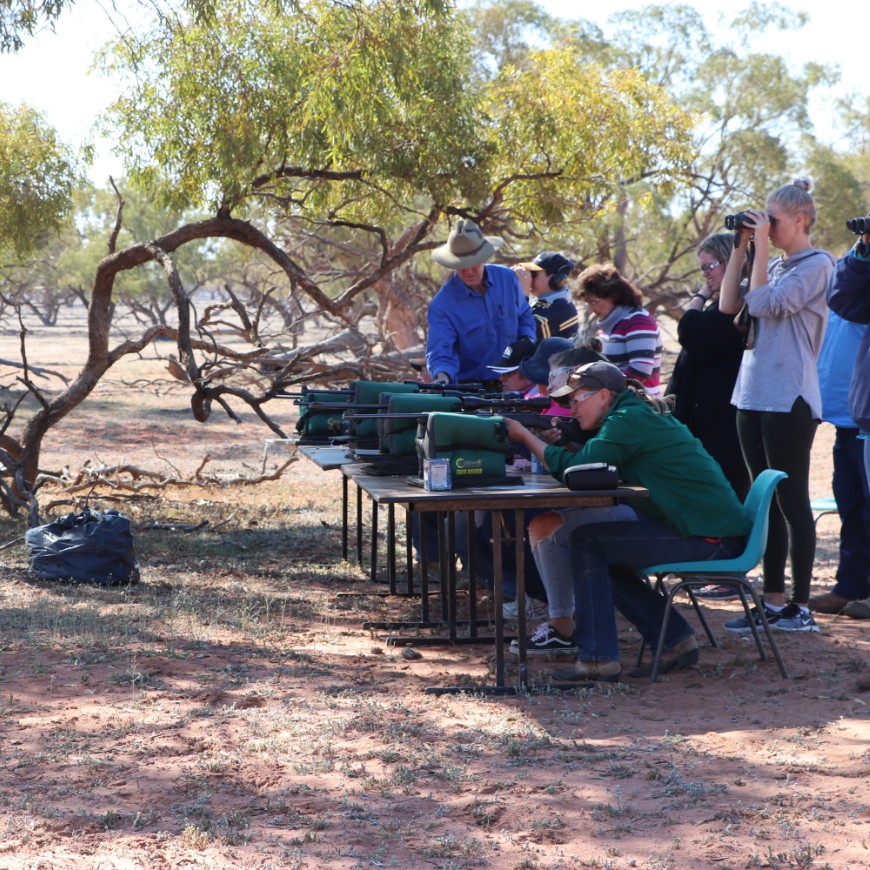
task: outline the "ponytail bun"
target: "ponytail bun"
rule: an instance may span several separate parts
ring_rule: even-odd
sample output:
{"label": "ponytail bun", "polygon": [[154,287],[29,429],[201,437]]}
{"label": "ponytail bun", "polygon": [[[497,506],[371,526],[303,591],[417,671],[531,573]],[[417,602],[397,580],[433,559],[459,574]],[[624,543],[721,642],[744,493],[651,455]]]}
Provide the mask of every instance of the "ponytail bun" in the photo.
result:
{"label": "ponytail bun", "polygon": [[809,193],[812,192],[814,185],[812,177],[807,175],[796,177],[791,183],[796,187]]}

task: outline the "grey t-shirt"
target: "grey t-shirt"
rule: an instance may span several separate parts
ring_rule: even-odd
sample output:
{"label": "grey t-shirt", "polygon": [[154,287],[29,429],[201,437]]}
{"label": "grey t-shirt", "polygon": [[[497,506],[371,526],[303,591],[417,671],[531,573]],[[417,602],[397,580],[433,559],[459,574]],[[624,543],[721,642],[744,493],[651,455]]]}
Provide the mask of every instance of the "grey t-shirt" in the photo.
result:
{"label": "grey t-shirt", "polygon": [[816,365],[827,321],[826,288],[835,264],[833,256],[826,251],[811,248],[787,259],[780,257],[770,261],[767,272],[768,282],[744,294],[750,314],[757,318],[755,347],[745,350],[732,397],[732,404],[743,410],[789,412],[798,396],[808,403],[814,418],[821,419],[821,399]]}

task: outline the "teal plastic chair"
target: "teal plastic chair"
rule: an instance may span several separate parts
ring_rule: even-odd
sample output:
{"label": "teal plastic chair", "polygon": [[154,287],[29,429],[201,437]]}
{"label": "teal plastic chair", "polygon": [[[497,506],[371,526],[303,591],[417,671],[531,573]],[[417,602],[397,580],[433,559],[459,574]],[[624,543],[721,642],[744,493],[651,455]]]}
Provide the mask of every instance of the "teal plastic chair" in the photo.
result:
{"label": "teal plastic chair", "polygon": [[[753,483],[744,503],[752,521],[752,526],[743,553],[732,559],[657,564],[641,570],[643,574],[656,577],[655,586],[667,598],[660,636],[664,636],[669,622],[675,596],[682,591],[686,591],[713,648],[719,647],[694,594],[695,589],[712,583],[733,588],[738,594],[762,660],[768,661],[759,630],[751,616],[749,598],[761,617],[761,625],[783,678],[789,678],[772,632],[766,618],[760,598],[746,575],[761,562],[767,542],[770,508],[776,486],[788,475],[781,471],[769,469],[762,472]],[[652,669],[651,682],[656,682],[660,663],[661,646],[655,652]],[[664,578],[670,575],[678,577],[678,582],[666,590]],[[646,646],[642,644],[638,659],[639,666]]]}
{"label": "teal plastic chair", "polygon": [[812,500],[810,506],[815,516],[814,521],[816,525],[823,516],[830,514],[838,514],[839,512],[836,500],[832,497],[828,498],[821,498]]}

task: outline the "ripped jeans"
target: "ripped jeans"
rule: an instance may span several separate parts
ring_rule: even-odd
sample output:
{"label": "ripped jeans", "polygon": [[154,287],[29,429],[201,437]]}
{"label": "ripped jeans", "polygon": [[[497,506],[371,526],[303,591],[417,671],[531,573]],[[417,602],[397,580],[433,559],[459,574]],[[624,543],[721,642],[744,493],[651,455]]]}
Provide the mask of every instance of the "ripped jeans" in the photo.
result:
{"label": "ripped jeans", "polygon": [[550,512],[534,519],[539,522],[551,514],[560,517],[563,521],[561,526],[542,539],[532,529],[529,534],[529,540],[535,563],[546,591],[550,618],[569,617],[573,618],[575,614],[573,566],[571,554],[571,535],[575,529],[590,523],[625,522],[637,521],[639,515],[625,503],[608,507],[592,508],[576,508]]}

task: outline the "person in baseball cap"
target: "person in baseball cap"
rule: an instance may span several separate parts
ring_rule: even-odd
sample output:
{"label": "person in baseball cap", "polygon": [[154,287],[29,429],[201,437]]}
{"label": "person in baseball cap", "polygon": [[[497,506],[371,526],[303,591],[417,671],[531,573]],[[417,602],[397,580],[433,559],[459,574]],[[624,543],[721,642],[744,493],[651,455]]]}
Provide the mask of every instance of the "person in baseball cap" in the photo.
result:
{"label": "person in baseball cap", "polygon": [[627,386],[627,378],[616,366],[608,362],[601,361],[586,364],[578,367],[568,372],[559,372],[563,377],[563,382],[551,383],[548,394],[553,398],[565,397],[578,390],[607,390],[613,393],[622,392]]}
{"label": "person in baseball cap", "polygon": [[529,297],[536,323],[538,342],[551,337],[573,338],[578,334],[579,318],[576,307],[571,299],[567,281],[576,264],[558,252],[546,251],[539,254],[530,262],[522,262],[513,267],[524,293]]}
{"label": "person in baseball cap", "polygon": [[[526,640],[527,652],[575,651],[574,665],[553,674],[561,684],[583,684],[595,681],[619,681],[622,671],[615,607],[634,625],[648,646],[661,648],[660,671],[693,667],[700,657],[693,629],[677,611],[672,611],[665,632],[661,632],[666,599],[646,583],[642,574],[647,565],[668,562],[734,558],[742,552],[752,522],[718,464],[685,425],[668,412],[666,403],[647,394],[639,382],[631,381],[612,363],[596,361],[565,371],[555,371],[550,396],[570,398],[571,413],[584,430],[597,432],[577,451],[549,444],[512,419],[506,420],[508,439],[527,447],[561,483],[570,467],[598,462],[616,467],[624,484],[644,487],[649,495],[606,507],[571,508],[543,513],[531,520],[527,536],[546,591],[549,619]],[[629,671],[629,676],[649,676],[649,668],[642,665]]]}
{"label": "person in baseball cap", "polygon": [[535,318],[514,272],[508,267],[486,263],[505,244],[502,238],[485,235],[473,221],[459,218],[452,228],[446,241],[432,251],[432,261],[454,271],[430,303],[427,314],[426,366],[433,380],[452,383],[475,382],[498,386],[489,367],[505,348],[524,338],[534,343],[536,339]]}
{"label": "person in baseball cap", "polygon": [[515,342],[505,348],[499,359],[489,366],[490,370],[500,374],[506,374],[517,370],[522,362],[534,354],[536,350],[534,341],[526,337],[521,337]]}
{"label": "person in baseball cap", "polygon": [[490,370],[498,374],[504,392],[517,392],[525,394],[534,389],[534,382],[525,377],[520,368],[523,363],[535,353],[535,343],[526,337],[522,337],[506,348],[496,364],[489,366]]}

